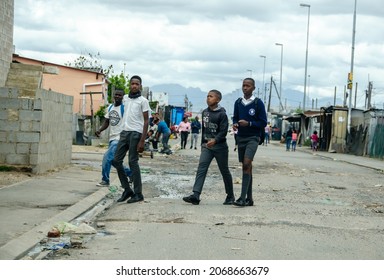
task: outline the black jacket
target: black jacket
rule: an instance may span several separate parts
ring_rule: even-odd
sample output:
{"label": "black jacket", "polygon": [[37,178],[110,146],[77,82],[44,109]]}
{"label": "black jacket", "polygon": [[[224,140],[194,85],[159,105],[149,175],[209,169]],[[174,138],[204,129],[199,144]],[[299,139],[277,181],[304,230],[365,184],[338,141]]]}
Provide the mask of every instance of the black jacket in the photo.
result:
{"label": "black jacket", "polygon": [[223,107],[219,106],[213,112],[209,107],[203,110],[202,115],[202,144],[207,142],[211,139],[215,139],[217,144],[226,142],[226,137],[228,130],[229,125],[227,116],[226,111]]}

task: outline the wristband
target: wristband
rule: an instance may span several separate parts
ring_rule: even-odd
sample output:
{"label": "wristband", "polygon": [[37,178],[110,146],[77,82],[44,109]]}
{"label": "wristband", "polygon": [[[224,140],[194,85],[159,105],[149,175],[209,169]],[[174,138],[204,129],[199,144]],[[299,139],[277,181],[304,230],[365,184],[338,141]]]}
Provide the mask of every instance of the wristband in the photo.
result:
{"label": "wristband", "polygon": [[250,120],[249,122],[249,126],[252,126],[252,122]]}

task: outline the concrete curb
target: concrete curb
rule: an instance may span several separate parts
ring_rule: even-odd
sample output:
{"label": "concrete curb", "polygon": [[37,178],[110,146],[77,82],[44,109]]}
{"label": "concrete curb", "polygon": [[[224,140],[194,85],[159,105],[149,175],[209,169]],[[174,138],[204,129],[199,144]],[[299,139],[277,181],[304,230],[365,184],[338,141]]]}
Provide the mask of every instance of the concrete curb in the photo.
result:
{"label": "concrete curb", "polygon": [[20,236],[10,241],[1,247],[0,248],[0,260],[16,260],[21,258],[39,242],[46,237],[47,233],[52,227],[52,226],[58,222],[69,222],[88,210],[93,207],[110,193],[109,188],[101,188],[101,189],[90,195],[81,200],[55,216],[49,219]]}

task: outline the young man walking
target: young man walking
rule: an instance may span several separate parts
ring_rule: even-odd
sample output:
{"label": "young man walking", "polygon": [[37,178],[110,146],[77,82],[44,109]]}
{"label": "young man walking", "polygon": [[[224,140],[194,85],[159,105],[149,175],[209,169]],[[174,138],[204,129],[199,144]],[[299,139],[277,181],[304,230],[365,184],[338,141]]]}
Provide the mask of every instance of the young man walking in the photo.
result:
{"label": "young man walking", "polygon": [[[124,124],[123,130],[120,135],[120,139],[118,143],[117,148],[113,162],[113,166],[117,169],[118,175],[124,191],[118,202],[122,202],[130,198],[126,203],[133,203],[143,201],[144,197],[142,193],[142,183],[139,162],[139,153],[144,152],[145,139],[148,131],[149,115],[150,108],[148,100],[141,95],[142,79],[138,76],[132,76],[130,80],[130,90],[129,95],[124,95],[124,105],[126,113],[125,113],[123,118]],[[128,158],[129,166],[132,171],[134,190],[131,189],[122,163],[128,150]]]}
{"label": "young man walking", "polygon": [[253,180],[252,173],[252,163],[259,144],[261,133],[264,132],[264,128],[267,124],[267,118],[264,104],[261,99],[253,97],[253,92],[255,89],[255,81],[251,78],[247,78],[243,80],[242,88],[243,92],[243,97],[237,100],[234,105],[233,126],[233,130],[237,131],[238,156],[239,160],[242,164],[242,181],[241,196],[233,204],[240,207],[247,206],[253,206],[252,187]]}

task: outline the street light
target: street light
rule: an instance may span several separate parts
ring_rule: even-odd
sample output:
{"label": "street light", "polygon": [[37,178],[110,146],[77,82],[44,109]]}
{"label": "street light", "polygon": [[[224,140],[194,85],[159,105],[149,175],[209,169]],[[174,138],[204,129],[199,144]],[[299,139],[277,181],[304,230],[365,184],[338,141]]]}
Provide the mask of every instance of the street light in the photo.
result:
{"label": "street light", "polygon": [[281,46],[281,58],[280,73],[280,99],[281,101],[282,95],[282,73],[283,57],[283,44],[279,43],[275,43],[275,45],[280,46]]}
{"label": "street light", "polygon": [[267,56],[261,55],[259,56],[264,59],[263,75],[263,86],[262,88],[264,92],[264,103],[266,103],[266,92],[264,86],[265,71],[266,57]]}
{"label": "street light", "polygon": [[250,76],[252,79],[252,70],[247,69],[246,71],[250,72]]}
{"label": "street light", "polygon": [[307,31],[306,49],[305,67],[304,82],[304,88],[303,105],[303,112],[305,111],[306,99],[307,73],[308,55],[308,51],[309,33],[310,13],[310,5],[306,4],[300,4],[301,7],[307,7],[308,9],[308,14]]}

